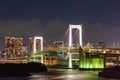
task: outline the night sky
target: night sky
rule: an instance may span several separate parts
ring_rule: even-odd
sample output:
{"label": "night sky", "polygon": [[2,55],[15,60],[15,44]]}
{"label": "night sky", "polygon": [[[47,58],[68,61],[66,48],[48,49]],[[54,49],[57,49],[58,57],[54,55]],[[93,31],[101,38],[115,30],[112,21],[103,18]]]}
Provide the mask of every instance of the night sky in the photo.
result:
{"label": "night sky", "polygon": [[46,41],[50,44],[54,42],[52,41],[60,40],[63,35],[67,29],[69,24],[82,24],[83,30],[83,37],[84,37],[83,41],[86,42],[93,42],[95,43],[101,41],[105,42],[108,47],[114,47],[112,46],[119,47],[120,47],[120,0],[0,0],[0,49],[4,49],[4,37],[13,37],[11,36],[18,37],[23,37],[25,45],[26,43],[27,45],[28,39],[29,37],[36,36],[43,36],[45,40]]}

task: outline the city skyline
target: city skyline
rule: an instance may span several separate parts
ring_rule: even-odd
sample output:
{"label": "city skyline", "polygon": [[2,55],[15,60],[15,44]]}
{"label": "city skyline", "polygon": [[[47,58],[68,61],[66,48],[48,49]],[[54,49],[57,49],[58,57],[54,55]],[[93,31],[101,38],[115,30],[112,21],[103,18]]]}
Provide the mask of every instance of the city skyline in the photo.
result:
{"label": "city skyline", "polygon": [[49,43],[53,43],[53,41],[55,41],[60,40],[60,39],[63,35],[69,26],[69,24],[82,24],[83,31],[84,41],[94,42],[98,42],[101,41],[105,42],[107,46],[114,46],[115,43],[119,48],[120,46],[120,40],[119,36],[120,32],[120,14],[119,16],[120,10],[119,11],[120,4],[119,6],[120,1],[118,0],[114,1],[112,0],[108,0],[104,1],[104,0],[99,1],[93,0],[92,1],[86,0],[85,1],[81,0],[75,0],[77,1],[71,0],[67,1],[63,0],[58,1],[54,0],[49,0],[51,1],[45,0],[40,0],[32,1],[34,0],[29,1],[19,0],[21,1],[9,0],[3,0],[5,1],[0,1],[0,43],[0,49],[3,49],[4,43],[4,37],[21,37],[24,39],[24,43],[26,43],[27,45],[28,39],[29,37],[38,36],[43,36],[45,40]]}

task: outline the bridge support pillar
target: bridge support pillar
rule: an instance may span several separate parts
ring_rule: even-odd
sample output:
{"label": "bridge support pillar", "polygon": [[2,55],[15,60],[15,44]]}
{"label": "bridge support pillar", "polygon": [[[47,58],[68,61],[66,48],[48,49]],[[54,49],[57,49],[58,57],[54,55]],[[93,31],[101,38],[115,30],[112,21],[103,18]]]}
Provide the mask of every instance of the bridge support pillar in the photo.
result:
{"label": "bridge support pillar", "polygon": [[[33,53],[35,54],[37,51],[37,46],[40,46],[39,47],[40,49],[38,50],[43,51],[43,37],[34,37],[33,48]],[[41,63],[43,63],[43,55],[41,55]],[[37,44],[37,40],[41,40],[39,41],[39,45],[38,45]]]}
{"label": "bridge support pillar", "polygon": [[69,52],[68,51],[69,57],[69,62],[68,67],[71,68],[72,68],[72,54]]}
{"label": "bridge support pillar", "polygon": [[41,63],[45,63],[43,61],[43,55],[41,55]]}

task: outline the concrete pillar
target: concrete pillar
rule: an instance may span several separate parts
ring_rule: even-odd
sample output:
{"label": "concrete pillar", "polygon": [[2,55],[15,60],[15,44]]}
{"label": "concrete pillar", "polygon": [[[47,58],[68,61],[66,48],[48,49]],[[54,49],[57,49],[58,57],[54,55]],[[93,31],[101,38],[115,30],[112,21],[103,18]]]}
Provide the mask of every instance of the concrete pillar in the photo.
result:
{"label": "concrete pillar", "polygon": [[43,63],[43,55],[41,55],[41,63]]}
{"label": "concrete pillar", "polygon": [[72,54],[69,52],[68,51],[69,57],[69,68],[72,68]]}

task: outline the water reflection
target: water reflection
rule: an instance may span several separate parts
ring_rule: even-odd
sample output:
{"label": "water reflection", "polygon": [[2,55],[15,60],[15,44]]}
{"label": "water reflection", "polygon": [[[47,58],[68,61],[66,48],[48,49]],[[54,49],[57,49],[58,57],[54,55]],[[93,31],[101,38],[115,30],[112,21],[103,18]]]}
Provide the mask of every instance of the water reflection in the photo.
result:
{"label": "water reflection", "polygon": [[54,69],[53,70],[49,70],[48,72],[41,73],[36,75],[32,75],[31,78],[29,76],[30,80],[117,80],[115,79],[110,79],[98,77],[98,71],[80,71],[77,69],[56,69],[58,70]]}
{"label": "water reflection", "polygon": [[37,73],[33,73],[31,76],[27,77],[11,77],[3,78],[5,77],[1,78],[0,79],[1,80],[120,80],[118,79],[110,79],[99,77],[98,76],[98,71],[80,71],[77,69],[49,69],[49,71],[47,72]]}

